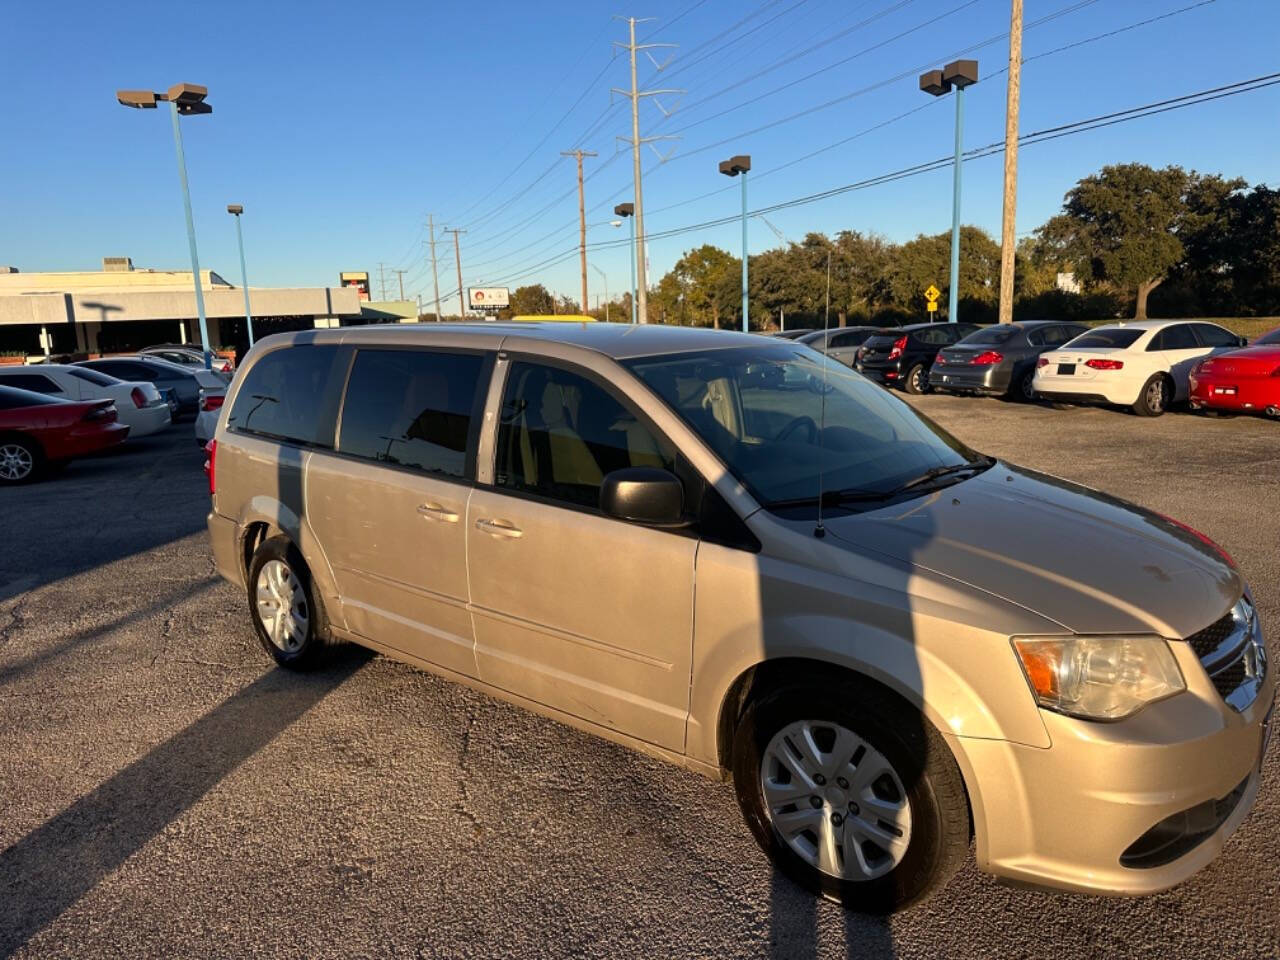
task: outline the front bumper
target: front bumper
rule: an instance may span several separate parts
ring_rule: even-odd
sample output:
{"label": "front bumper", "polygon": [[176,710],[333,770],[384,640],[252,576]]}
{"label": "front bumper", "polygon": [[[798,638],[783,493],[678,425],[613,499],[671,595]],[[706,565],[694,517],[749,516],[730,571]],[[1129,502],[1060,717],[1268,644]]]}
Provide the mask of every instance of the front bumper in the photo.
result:
{"label": "front bumper", "polygon": [[[1173,887],[1213,861],[1253,807],[1261,777],[1264,718],[1273,717],[1277,673],[1273,666],[1253,703],[1239,713],[1225,704],[1187,643],[1173,645],[1189,689],[1125,720],[1112,723],[1085,722],[1042,710],[1052,746],[1044,749],[995,740],[948,737],[970,787],[980,867],[1011,884],[1106,895],[1143,895]],[[1151,858],[1149,866],[1125,866],[1121,858],[1159,823],[1187,811],[1203,820],[1215,810],[1221,815],[1174,858]]]}

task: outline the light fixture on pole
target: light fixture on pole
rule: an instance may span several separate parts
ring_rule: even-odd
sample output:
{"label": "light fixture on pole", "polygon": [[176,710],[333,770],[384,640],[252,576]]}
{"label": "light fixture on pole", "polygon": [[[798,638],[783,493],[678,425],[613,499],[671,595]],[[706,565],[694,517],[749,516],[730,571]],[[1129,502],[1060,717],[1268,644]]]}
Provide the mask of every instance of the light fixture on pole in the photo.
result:
{"label": "light fixture on pole", "polygon": [[749,155],[737,155],[719,164],[719,172],[730,177],[742,174],[742,328],[745,333],[749,330],[748,295],[748,260],[747,235],[747,173],[751,168],[751,159]]}
{"label": "light fixture on pole", "polygon": [[254,345],[249,290],[247,280],[247,273],[242,235],[240,218],[243,212],[243,206],[239,204],[229,204],[226,211],[235,218],[239,254],[242,273],[242,286],[244,295],[246,326],[248,341],[250,349]]}
{"label": "light fixture on pole", "polygon": [[170,103],[173,129],[184,206],[203,356],[206,369],[211,369],[212,354],[209,341],[195,235],[179,116],[211,114],[212,106],[205,102],[207,87],[186,83],[174,85],[163,93],[133,90],[121,90],[116,93],[119,104],[136,109],[153,109],[162,101]]}
{"label": "light fixture on pole", "polygon": [[623,203],[615,206],[614,211],[615,215],[626,218],[630,226],[630,252],[632,297],[631,306],[631,323],[637,322],[637,300],[636,267],[637,259],[634,214],[634,205],[630,203]]}
{"label": "light fixture on pole", "polygon": [[952,323],[957,322],[960,290],[959,267],[962,150],[963,138],[963,95],[966,87],[978,82],[978,62],[974,60],[958,60],[947,65],[940,70],[933,70],[919,76],[920,90],[935,96],[946,95],[954,86],[956,93],[955,144],[953,182],[953,212],[951,250],[950,285],[948,295],[948,320]]}

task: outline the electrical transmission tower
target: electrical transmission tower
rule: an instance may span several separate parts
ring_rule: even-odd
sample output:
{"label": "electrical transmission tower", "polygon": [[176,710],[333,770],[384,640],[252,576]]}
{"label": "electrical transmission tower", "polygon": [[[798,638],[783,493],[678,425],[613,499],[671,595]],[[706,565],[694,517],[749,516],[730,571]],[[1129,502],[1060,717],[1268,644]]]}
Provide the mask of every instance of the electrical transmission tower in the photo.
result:
{"label": "electrical transmission tower", "polygon": [[[647,281],[642,194],[642,173],[640,150],[642,144],[675,137],[661,136],[642,138],[639,132],[639,103],[642,98],[670,94],[681,94],[682,90],[670,89],[640,90],[637,85],[636,55],[638,51],[644,51],[657,70],[661,71],[670,63],[670,59],[660,64],[647,51],[652,48],[677,46],[673,44],[654,43],[636,44],[635,25],[654,18],[615,17],[614,19],[626,21],[629,27],[629,39],[626,44],[615,40],[613,45],[629,52],[630,89],[612,88],[612,93],[627,97],[631,102],[632,136],[617,138],[630,143],[632,148],[634,184],[634,221],[636,232],[635,254],[637,261],[637,318],[640,323],[647,323]],[[669,114],[656,99],[655,104],[665,114]],[[660,161],[667,159],[658,153]]]}
{"label": "electrical transmission tower", "polygon": [[580,225],[580,256],[581,262],[582,308],[583,314],[588,311],[587,305],[588,291],[585,212],[583,170],[583,156],[598,156],[595,152],[576,149],[561,152],[561,156],[572,156],[576,158]]}

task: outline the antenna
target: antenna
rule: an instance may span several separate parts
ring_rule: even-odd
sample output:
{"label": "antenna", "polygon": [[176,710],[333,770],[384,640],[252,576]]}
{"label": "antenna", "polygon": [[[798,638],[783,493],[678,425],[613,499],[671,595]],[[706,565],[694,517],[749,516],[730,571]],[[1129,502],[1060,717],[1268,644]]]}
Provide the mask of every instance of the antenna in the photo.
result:
{"label": "antenna", "polygon": [[824,538],[825,532],[822,521],[822,511],[824,460],[823,435],[825,427],[825,402],[828,385],[827,379],[829,358],[826,353],[829,335],[830,284],[831,270],[831,252],[828,248],[826,271],[826,293],[824,323],[823,376],[823,387],[821,397],[820,419],[818,435],[818,479],[817,520],[813,535],[817,538]]}

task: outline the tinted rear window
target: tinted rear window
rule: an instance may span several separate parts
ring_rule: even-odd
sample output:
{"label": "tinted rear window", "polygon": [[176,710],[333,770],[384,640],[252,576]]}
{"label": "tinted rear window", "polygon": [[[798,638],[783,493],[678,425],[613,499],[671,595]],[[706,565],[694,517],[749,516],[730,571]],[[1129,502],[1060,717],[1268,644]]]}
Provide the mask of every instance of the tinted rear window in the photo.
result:
{"label": "tinted rear window", "polygon": [[67,374],[81,380],[100,386],[109,386],[122,382],[119,379],[98,371],[82,367],[77,367],[65,370]]}
{"label": "tinted rear window", "polygon": [[1280,345],[1280,327],[1253,341],[1253,345]]}
{"label": "tinted rear window", "polygon": [[27,373],[0,373],[0,385],[6,386],[43,394],[61,394],[65,392],[52,380],[43,374]]}
{"label": "tinted rear window", "polygon": [[454,477],[464,477],[471,416],[483,364],[482,355],[411,350],[359,350],[348,382],[337,446],[341,453]]}
{"label": "tinted rear window", "polygon": [[0,409],[14,409],[51,404],[60,404],[69,402],[60,398],[13,387],[0,386]]}
{"label": "tinted rear window", "polygon": [[1020,332],[1017,328],[1007,325],[997,325],[981,329],[963,338],[961,342],[966,345],[973,344],[977,345],[998,344],[1004,343]]}
{"label": "tinted rear window", "polygon": [[266,355],[252,366],[239,389],[227,422],[228,427],[241,431],[304,444],[327,447],[332,445],[332,413],[340,388],[338,359],[343,352],[336,346],[302,345],[280,349]]}
{"label": "tinted rear window", "polygon": [[903,333],[893,332],[891,333],[877,333],[872,335],[864,342],[864,346],[875,348],[882,348],[891,346],[898,339],[908,335]]}
{"label": "tinted rear window", "polygon": [[1126,348],[1130,346],[1143,334],[1144,330],[1133,328],[1101,328],[1089,332],[1071,341],[1069,345],[1073,348],[1096,348],[1103,347]]}

